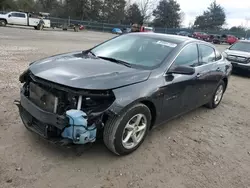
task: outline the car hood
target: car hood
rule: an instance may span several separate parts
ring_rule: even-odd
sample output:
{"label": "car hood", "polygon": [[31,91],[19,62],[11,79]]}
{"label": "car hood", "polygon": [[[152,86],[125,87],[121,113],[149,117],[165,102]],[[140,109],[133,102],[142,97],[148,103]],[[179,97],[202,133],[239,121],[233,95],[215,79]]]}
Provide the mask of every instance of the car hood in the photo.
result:
{"label": "car hood", "polygon": [[112,89],[145,81],[147,80],[149,76],[151,71],[147,70],[143,70],[127,67],[123,65],[108,61],[97,58],[93,58],[87,57],[80,52],[74,52],[72,53],[62,54],[50,57],[31,63],[29,68],[33,75],[39,78],[66,86],[72,87],[72,88],[101,90],[108,89]]}
{"label": "car hood", "polygon": [[229,54],[227,55],[232,55],[245,57],[250,58],[250,53],[248,52],[233,50],[226,50],[225,53]]}

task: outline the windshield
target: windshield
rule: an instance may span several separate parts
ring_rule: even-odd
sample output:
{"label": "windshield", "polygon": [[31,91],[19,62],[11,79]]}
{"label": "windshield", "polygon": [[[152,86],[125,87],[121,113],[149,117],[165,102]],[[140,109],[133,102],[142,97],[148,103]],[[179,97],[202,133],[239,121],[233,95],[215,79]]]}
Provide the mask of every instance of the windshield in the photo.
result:
{"label": "windshield", "polygon": [[238,42],[234,44],[228,49],[233,50],[242,51],[246,52],[250,52],[250,42]]}
{"label": "windshield", "polygon": [[122,35],[106,42],[92,49],[91,51],[95,56],[106,57],[116,59],[120,61],[126,62],[132,65],[136,65],[149,68],[154,67],[160,64],[177,45],[177,44],[172,43],[158,39],[153,38],[143,35],[142,36],[136,35]]}

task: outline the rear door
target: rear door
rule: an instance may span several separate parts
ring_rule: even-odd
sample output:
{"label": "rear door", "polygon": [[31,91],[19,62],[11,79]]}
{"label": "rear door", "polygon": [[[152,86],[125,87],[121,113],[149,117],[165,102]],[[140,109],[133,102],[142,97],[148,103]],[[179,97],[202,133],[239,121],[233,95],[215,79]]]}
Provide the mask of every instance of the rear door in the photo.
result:
{"label": "rear door", "polygon": [[17,17],[18,23],[18,25],[27,25],[27,17],[25,13],[17,13],[18,15],[18,19]]}
{"label": "rear door", "polygon": [[197,79],[200,83],[200,91],[201,95],[200,96],[200,100],[203,104],[207,102],[211,97],[213,93],[216,88],[218,83],[221,78],[223,68],[220,65],[221,60],[222,62],[222,57],[218,51],[214,48],[208,45],[203,44],[199,44],[198,46],[199,48],[200,64],[197,68],[196,66],[197,72]]}

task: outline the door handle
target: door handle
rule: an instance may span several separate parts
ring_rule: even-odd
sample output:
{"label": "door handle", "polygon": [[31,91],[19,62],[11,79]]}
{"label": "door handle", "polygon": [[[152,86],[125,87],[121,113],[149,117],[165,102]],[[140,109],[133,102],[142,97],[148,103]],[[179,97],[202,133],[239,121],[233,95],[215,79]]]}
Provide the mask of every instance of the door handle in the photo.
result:
{"label": "door handle", "polygon": [[198,73],[197,72],[196,78],[198,78],[202,76],[202,74]]}
{"label": "door handle", "polygon": [[216,71],[220,71],[221,69],[219,66],[216,70]]}

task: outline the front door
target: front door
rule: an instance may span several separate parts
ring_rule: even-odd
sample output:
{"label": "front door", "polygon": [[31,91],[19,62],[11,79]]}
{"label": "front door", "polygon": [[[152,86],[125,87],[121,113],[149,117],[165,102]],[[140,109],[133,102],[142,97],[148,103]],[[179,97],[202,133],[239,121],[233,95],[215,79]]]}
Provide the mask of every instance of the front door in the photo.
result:
{"label": "front door", "polygon": [[[170,74],[166,73],[164,80],[165,85],[161,88],[164,94],[164,98],[162,112],[162,121],[167,120],[186,112],[193,108],[197,103],[199,99],[199,95],[198,91],[200,86],[197,81],[196,73],[192,75]],[[199,63],[198,48],[196,43],[192,43],[185,46],[175,60],[171,67],[174,66],[182,65],[196,67]]]}
{"label": "front door", "polygon": [[11,17],[9,17],[9,22],[10,24],[19,25],[27,25],[27,21],[26,14],[24,13],[12,12],[11,15]]}

